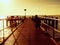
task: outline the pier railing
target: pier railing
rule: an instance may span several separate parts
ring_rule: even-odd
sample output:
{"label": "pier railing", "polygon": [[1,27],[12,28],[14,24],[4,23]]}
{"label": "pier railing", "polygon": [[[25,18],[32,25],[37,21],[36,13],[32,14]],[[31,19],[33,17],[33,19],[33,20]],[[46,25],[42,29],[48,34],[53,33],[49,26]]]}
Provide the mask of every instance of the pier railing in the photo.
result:
{"label": "pier railing", "polygon": [[41,20],[42,18],[41,22],[41,26],[43,30],[44,31],[50,35],[52,37],[56,39],[60,39],[60,34],[59,25],[60,19],[57,18],[59,17],[53,18],[55,17],[48,18],[50,17],[42,17]]}
{"label": "pier railing", "polygon": [[[5,43],[13,34],[13,36],[15,40],[15,44],[17,40],[15,39],[14,32],[18,29],[19,25],[20,27],[23,21],[24,23],[24,19],[4,19],[0,19],[0,21],[2,21],[1,25],[2,23],[2,29],[0,29],[0,32],[2,32],[3,35],[1,36],[3,37],[0,37],[1,38],[0,43],[0,45],[5,45]],[[11,32],[6,38],[5,36],[5,30],[6,29],[9,28],[10,28]],[[4,20],[7,22],[5,23],[7,23],[5,28],[4,29]],[[8,21],[10,24],[11,25],[8,25]],[[7,34],[6,33],[6,35],[7,35]],[[0,35],[1,35],[1,34],[0,34]]]}

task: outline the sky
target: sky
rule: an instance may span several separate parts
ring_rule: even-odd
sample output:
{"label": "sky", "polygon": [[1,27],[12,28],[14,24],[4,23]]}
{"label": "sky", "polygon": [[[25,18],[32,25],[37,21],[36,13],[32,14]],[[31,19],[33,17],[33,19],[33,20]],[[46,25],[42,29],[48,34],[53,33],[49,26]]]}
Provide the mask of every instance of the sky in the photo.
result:
{"label": "sky", "polygon": [[[42,15],[60,15],[60,0],[0,0],[0,15],[25,15],[26,12],[26,15],[37,15],[35,14]],[[27,9],[25,12],[24,9]]]}

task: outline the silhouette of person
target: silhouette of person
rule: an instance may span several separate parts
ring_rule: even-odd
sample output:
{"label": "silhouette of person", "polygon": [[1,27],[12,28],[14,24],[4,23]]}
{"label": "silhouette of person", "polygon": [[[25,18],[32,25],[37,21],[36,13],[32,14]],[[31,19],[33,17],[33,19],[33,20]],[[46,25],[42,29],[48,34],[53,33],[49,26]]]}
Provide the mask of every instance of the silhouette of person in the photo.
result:
{"label": "silhouette of person", "polygon": [[38,32],[40,29],[41,22],[40,18],[36,15],[34,20],[35,22],[35,27]]}

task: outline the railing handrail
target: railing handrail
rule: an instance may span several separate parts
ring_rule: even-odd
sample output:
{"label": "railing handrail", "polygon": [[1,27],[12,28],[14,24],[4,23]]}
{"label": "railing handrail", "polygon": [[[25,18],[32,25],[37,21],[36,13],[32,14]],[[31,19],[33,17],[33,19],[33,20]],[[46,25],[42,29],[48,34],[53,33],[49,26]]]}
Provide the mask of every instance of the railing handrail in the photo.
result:
{"label": "railing handrail", "polygon": [[6,41],[8,40],[11,35],[15,32],[20,25],[22,25],[22,23],[20,23],[13,31],[9,36],[5,39],[4,40],[0,45],[1,45]]}
{"label": "railing handrail", "polygon": [[51,28],[51,29],[55,29],[53,30],[57,32],[60,33],[60,31],[55,28],[54,28],[51,26],[45,23],[42,23],[45,25]]}
{"label": "railing handrail", "polygon": [[[5,40],[3,37],[3,42],[0,43],[0,45],[4,44],[6,40],[7,41],[10,37],[12,34],[13,36],[13,34],[18,28],[22,23],[22,19],[18,19],[18,21],[21,20],[21,22],[16,24],[20,24],[15,26],[17,27],[11,30],[13,30],[6,38]],[[12,25],[16,25],[13,23],[9,26],[6,26],[4,29],[4,25],[3,23],[3,29],[0,30],[0,32],[5,30],[6,29],[12,26]],[[4,20],[9,21],[11,21],[11,18],[10,20],[8,19],[0,19],[1,20],[3,21],[4,24],[4,22]],[[12,19],[15,20],[17,19]],[[3,32],[3,33],[4,33],[5,32]]]}
{"label": "railing handrail", "polygon": [[53,18],[45,17],[41,17],[41,18],[49,20],[49,19],[52,20],[60,20],[60,19]]}
{"label": "railing handrail", "polygon": [[11,25],[6,27],[6,28],[2,29],[0,29],[0,32],[7,28],[9,28],[11,26],[15,24],[13,24]]}
{"label": "railing handrail", "polygon": [[[5,28],[4,29],[8,28],[13,25],[15,25],[13,24],[9,26],[8,26]],[[0,19],[1,20],[9,20],[7,19]],[[2,29],[0,29],[0,32],[4,30]],[[15,20],[17,19],[12,19]],[[20,19],[19,18],[19,20],[20,20]]]}

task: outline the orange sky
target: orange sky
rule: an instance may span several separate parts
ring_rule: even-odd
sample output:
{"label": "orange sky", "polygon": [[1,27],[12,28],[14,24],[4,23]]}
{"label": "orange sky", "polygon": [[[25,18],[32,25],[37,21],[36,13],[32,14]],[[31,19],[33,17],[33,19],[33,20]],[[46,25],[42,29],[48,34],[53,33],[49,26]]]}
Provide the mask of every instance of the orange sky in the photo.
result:
{"label": "orange sky", "polygon": [[60,14],[60,1],[58,0],[0,0],[0,15],[25,15],[24,9],[26,8],[27,9],[26,14],[29,15],[36,15],[34,14],[42,15],[40,14],[47,15],[51,15],[49,14],[53,15]]}

